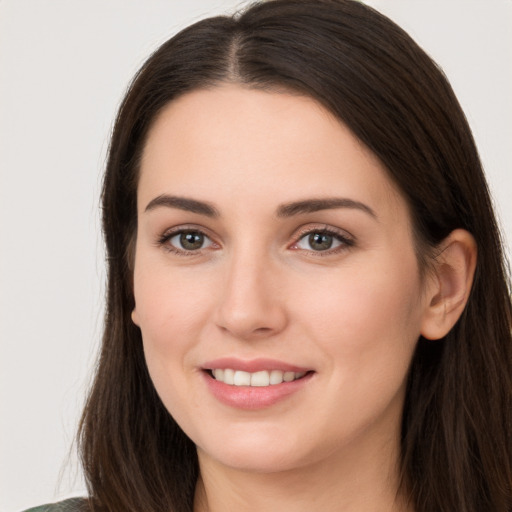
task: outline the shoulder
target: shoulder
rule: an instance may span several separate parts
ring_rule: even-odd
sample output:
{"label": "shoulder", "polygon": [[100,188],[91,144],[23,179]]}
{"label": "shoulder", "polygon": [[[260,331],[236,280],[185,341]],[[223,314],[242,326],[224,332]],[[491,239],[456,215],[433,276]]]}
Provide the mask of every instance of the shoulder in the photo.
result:
{"label": "shoulder", "polygon": [[84,512],[88,510],[87,504],[87,500],[84,498],[72,498],[56,503],[43,505],[26,510],[25,512]]}

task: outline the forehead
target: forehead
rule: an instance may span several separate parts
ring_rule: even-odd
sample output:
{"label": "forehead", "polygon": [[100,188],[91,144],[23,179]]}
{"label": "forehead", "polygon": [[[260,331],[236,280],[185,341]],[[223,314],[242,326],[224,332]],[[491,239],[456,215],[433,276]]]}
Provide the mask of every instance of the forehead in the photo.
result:
{"label": "forehead", "polygon": [[139,185],[139,198],[146,203],[158,194],[169,193],[180,195],[190,195],[210,201],[216,198],[230,197],[231,202],[246,200],[248,195],[255,198],[261,195],[260,200],[291,201],[305,196],[325,197],[333,194],[349,196],[353,199],[370,201],[375,207],[401,210],[403,200],[379,160],[351,133],[349,129],[320,104],[310,97],[283,92],[269,92],[245,88],[237,85],[223,85],[218,87],[193,91],[168,104],[158,115],[148,135],[141,162],[141,173]]}

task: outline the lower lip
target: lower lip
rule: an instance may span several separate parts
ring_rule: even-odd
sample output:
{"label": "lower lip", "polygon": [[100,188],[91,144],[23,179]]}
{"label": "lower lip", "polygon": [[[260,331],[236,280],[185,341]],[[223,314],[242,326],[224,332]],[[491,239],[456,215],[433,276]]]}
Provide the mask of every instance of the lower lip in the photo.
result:
{"label": "lower lip", "polygon": [[236,408],[250,410],[255,410],[269,407],[283,400],[302,389],[311,379],[313,372],[307,374],[302,378],[289,382],[284,382],[280,384],[259,387],[247,386],[239,386],[229,385],[215,379],[207,372],[203,372],[206,383],[211,393],[223,404]]}

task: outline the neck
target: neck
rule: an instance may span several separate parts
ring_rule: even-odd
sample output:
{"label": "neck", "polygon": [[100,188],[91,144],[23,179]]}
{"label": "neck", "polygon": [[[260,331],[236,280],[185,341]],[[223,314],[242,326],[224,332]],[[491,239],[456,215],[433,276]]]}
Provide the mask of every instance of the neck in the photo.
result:
{"label": "neck", "polygon": [[347,450],[341,450],[320,461],[297,468],[271,473],[252,472],[224,466],[198,450],[200,465],[200,476],[196,490],[194,512],[224,512],[228,510],[236,510],[242,512],[259,512],[263,510],[279,510],[279,512],[308,512],[315,510],[326,512],[413,512],[398,492],[398,440],[392,442],[388,440],[379,453],[361,446]]}

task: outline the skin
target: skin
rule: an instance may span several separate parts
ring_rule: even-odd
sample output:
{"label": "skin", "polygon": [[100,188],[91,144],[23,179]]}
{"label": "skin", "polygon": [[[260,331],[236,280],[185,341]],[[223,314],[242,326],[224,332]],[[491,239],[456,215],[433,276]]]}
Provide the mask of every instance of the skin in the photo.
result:
{"label": "skin", "polygon": [[[195,510],[366,511],[408,510],[397,494],[400,422],[406,377],[415,345],[422,331],[434,338],[452,322],[444,301],[459,291],[458,281],[448,269],[446,279],[421,279],[415,252],[408,206],[375,156],[358,142],[348,129],[312,99],[286,93],[251,90],[238,85],[225,85],[189,93],[168,105],[153,124],[143,154],[138,192],[138,227],[135,256],[133,321],[141,328],[147,365],[154,385],[167,409],[197,446],[201,473],[197,488]],[[248,360],[264,357],[311,369],[313,375],[297,392],[270,406],[255,410],[243,410],[220,403],[205,386],[204,362],[227,356]],[[366,207],[343,206],[282,216],[282,205],[307,199],[347,198]],[[181,205],[153,201],[164,194],[204,202],[216,209],[216,217],[189,211]],[[464,264],[472,263],[460,235],[445,244],[462,265],[445,264],[444,268],[460,267],[460,280],[469,280]],[[327,229],[336,233],[331,250],[312,250],[307,234]],[[202,248],[184,251],[177,233],[189,229],[206,234]],[[444,323],[437,313],[444,309]]]}

